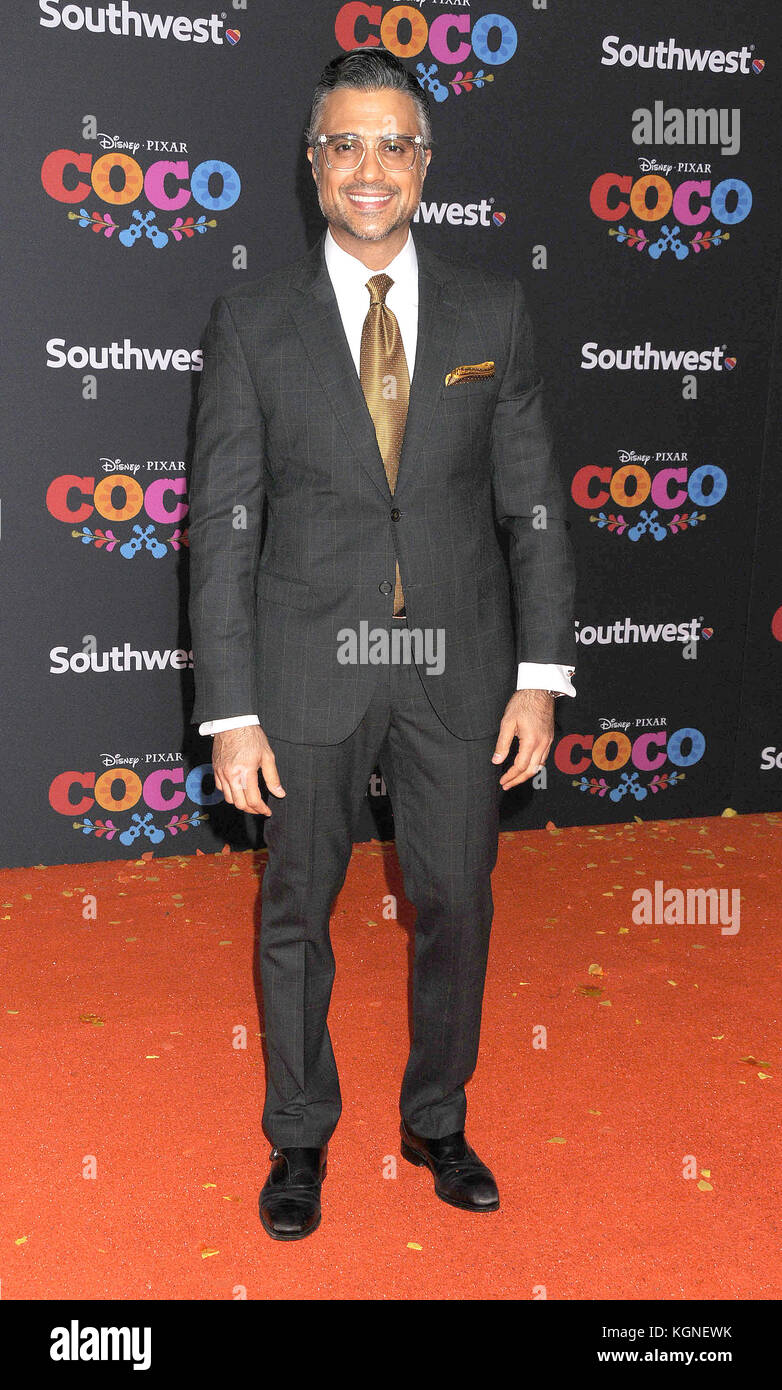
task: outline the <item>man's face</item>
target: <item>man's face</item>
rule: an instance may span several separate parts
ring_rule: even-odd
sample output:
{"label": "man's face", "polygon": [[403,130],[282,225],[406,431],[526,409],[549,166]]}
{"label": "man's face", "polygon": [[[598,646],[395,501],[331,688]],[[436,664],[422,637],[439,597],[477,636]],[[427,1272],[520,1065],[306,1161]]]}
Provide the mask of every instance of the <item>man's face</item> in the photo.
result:
{"label": "man's face", "polygon": [[[373,147],[367,146],[363,161],[357,170],[349,171],[329,169],[322,151],[318,153],[316,169],[311,146],[308,153],[317,187],[320,208],[329,225],[360,241],[380,242],[400,228],[407,226],[417,210],[431,151],[418,154],[413,169],[407,172],[390,172],[381,167]],[[352,133],[364,136],[421,134],[414,101],[407,93],[384,89],[367,92],[343,88],[330,93],[325,103],[320,132],[327,134]]]}

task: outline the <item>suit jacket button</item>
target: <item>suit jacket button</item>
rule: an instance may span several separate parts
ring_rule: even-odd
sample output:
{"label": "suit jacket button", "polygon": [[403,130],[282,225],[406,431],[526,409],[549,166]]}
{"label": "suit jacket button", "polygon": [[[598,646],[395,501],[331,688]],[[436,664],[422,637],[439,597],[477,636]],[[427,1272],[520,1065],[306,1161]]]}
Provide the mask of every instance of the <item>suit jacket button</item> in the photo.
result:
{"label": "suit jacket button", "polygon": [[400,518],[401,512],[398,508],[393,508],[390,513],[392,521],[397,522]]}
{"label": "suit jacket button", "polygon": [[385,595],[387,595],[391,593],[393,589],[393,585],[388,581],[383,581],[379,586],[379,591]]}

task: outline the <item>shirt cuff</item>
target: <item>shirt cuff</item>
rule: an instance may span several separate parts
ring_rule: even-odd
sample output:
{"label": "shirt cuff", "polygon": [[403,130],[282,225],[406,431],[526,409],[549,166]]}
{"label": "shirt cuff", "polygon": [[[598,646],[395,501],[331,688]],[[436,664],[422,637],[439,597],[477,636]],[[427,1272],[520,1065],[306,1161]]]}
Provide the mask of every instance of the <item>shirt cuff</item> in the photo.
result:
{"label": "shirt cuff", "polygon": [[562,665],[523,662],[518,665],[517,689],[544,689],[550,693],[557,695],[565,694],[575,698],[576,692],[570,679],[574,674],[574,668]]}
{"label": "shirt cuff", "polygon": [[199,724],[199,734],[206,735],[212,735],[230,729],[259,724],[258,715],[246,715],[229,718],[207,721]]}

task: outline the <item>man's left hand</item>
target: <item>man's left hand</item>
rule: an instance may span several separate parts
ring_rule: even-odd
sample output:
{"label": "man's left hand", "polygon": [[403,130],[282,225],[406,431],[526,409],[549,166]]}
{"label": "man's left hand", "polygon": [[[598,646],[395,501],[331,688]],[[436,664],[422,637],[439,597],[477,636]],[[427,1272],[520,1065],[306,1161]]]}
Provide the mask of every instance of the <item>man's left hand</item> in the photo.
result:
{"label": "man's left hand", "polygon": [[534,776],[546,760],[554,736],[554,697],[543,689],[518,690],[508,702],[501,721],[499,735],[492,761],[498,763],[504,762],[509,753],[514,736],[518,738],[518,751],[513,762],[500,779],[500,786],[506,791]]}

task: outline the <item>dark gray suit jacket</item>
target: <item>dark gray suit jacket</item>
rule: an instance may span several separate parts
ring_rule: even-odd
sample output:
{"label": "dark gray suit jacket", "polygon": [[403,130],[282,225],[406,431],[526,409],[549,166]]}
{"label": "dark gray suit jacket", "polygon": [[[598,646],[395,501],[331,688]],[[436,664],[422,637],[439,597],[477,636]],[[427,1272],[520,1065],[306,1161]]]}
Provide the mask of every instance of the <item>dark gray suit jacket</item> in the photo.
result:
{"label": "dark gray suit jacket", "polygon": [[[573,561],[530,325],[520,281],[447,259],[420,245],[418,338],[404,442],[393,499],[327,269],[323,236],[310,252],[289,266],[227,292],[215,301],[206,334],[190,495],[191,619],[196,687],[194,722],[255,712],[266,732],[292,742],[338,743],[356,729],[381,674],[378,665],[339,663],[340,630],[390,626],[395,559],[399,559],[410,628],[445,630],[443,673],[425,676],[425,686],[439,718],[459,738],[491,737],[516,684],[517,661],[574,664]],[[444,383],[450,369],[491,360],[495,376]],[[509,569],[496,534],[494,517],[510,532]],[[262,551],[260,545],[264,500],[269,510]]]}

